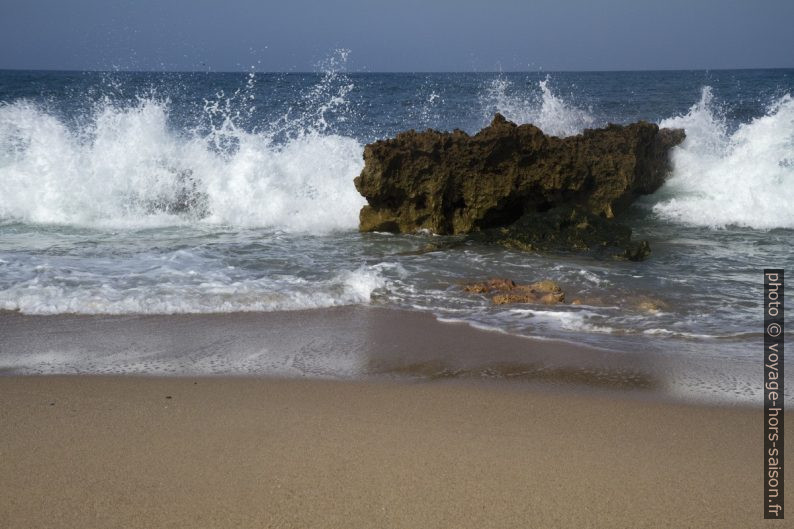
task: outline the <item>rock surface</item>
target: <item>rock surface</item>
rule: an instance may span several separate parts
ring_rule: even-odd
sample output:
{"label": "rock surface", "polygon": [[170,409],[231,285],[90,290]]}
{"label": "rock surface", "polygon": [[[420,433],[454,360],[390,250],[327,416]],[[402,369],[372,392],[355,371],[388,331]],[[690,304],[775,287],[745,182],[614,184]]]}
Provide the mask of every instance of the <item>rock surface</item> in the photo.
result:
{"label": "rock surface", "polygon": [[496,293],[491,298],[492,303],[497,304],[522,303],[538,303],[552,305],[564,302],[565,294],[557,283],[551,280],[544,280],[525,285],[519,285],[510,279],[502,278],[492,278],[486,281],[467,284],[463,287],[466,292],[486,294]]}
{"label": "rock surface", "polygon": [[649,256],[651,251],[647,241],[631,241],[631,228],[587,211],[580,207],[560,206],[547,211],[526,213],[515,222],[505,227],[488,229],[472,234],[471,238],[479,242],[500,244],[506,247],[526,251],[546,252],[555,251],[590,251],[599,257],[609,256],[636,261],[642,260]]}
{"label": "rock surface", "polygon": [[431,130],[423,132],[410,131],[367,145],[364,151],[365,167],[355,181],[356,188],[369,202],[360,212],[360,230],[412,233],[426,229],[437,234],[464,234],[508,227],[508,232],[491,232],[489,240],[518,248],[540,250],[562,247],[574,249],[614,246],[623,248],[626,257],[642,258],[647,248],[627,247],[630,236],[628,228],[609,228],[605,238],[600,235],[611,223],[605,221],[627,207],[638,195],[651,193],[661,186],[669,169],[668,150],[685,139],[683,130],[660,129],[655,124],[640,122],[624,126],[612,125],[566,138],[549,137],[533,125],[515,125],[497,113],[491,125],[472,136],[459,130],[448,133]]}

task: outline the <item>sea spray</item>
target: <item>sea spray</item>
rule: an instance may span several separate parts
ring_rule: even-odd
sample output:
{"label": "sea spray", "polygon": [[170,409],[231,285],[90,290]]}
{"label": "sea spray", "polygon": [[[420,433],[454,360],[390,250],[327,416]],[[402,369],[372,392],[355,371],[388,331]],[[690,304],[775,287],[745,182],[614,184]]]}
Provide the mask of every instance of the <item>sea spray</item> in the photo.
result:
{"label": "sea spray", "polygon": [[[794,263],[793,229],[762,230],[731,225],[744,214],[753,177],[774,186],[769,201],[785,201],[793,159],[790,101],[782,95],[794,92],[792,71],[555,73],[545,81],[535,73],[387,74],[351,73],[334,66],[314,74],[90,72],[0,72],[0,307],[29,313],[193,313],[282,310],[366,303],[417,310],[503,332],[573,341],[638,354],[677,351],[712,365],[749,357],[756,337],[758,262]],[[651,239],[655,254],[642,264],[520,252],[471,244],[436,252],[438,239],[427,235],[359,234],[356,229],[361,200],[351,182],[361,169],[361,145],[412,128],[462,129],[475,134],[498,110],[517,122],[532,122],[563,136],[591,127],[644,120],[687,128],[688,142],[676,151],[676,168],[663,192],[646,197],[644,204],[658,204],[655,215],[636,210],[629,220],[640,236]],[[523,282],[553,278],[578,305],[512,307],[523,313],[492,306],[488,299],[462,293],[460,282],[496,276]],[[763,208],[744,218],[749,226],[790,227],[789,217]],[[665,311],[646,311],[643,299],[666,304]],[[672,198],[686,215],[666,216]],[[714,86],[694,110],[702,84]],[[699,210],[710,214],[693,225],[690,217]],[[731,391],[742,384],[730,379]]]}
{"label": "sea spray", "polygon": [[563,137],[579,134],[586,128],[594,126],[595,119],[589,111],[574,106],[553,92],[551,86],[551,80],[549,76],[537,83],[538,90],[530,94],[521,94],[511,81],[501,76],[491,80],[483,93],[482,100],[488,122],[492,118],[494,113],[499,112],[508,119],[518,124],[532,123],[548,134]]}
{"label": "sea spray", "polygon": [[667,184],[659,193],[661,199],[652,210],[662,218],[693,225],[722,228],[730,225],[760,229],[794,228],[794,148],[794,100],[787,94],[770,104],[765,115],[740,125],[731,133],[715,102],[711,87],[703,87],[701,98],[686,114],[663,120],[659,126],[685,128],[687,136],[686,141],[672,152],[673,174]]}
{"label": "sea spray", "polygon": [[247,131],[239,125],[256,108],[252,88],[254,77],[249,75],[245,86],[228,96],[221,91],[203,105],[205,127],[175,131],[170,125],[171,100],[153,95],[141,96],[127,105],[104,98],[73,124],[27,99],[0,104],[0,180],[4,187],[0,197],[0,218],[38,224],[55,224],[114,229],[180,225],[199,223],[245,227],[269,227],[287,231],[318,232],[356,229],[357,214],[364,202],[351,183],[363,166],[360,141],[333,133],[328,117],[343,112],[352,83],[332,70],[304,93],[304,109]]}

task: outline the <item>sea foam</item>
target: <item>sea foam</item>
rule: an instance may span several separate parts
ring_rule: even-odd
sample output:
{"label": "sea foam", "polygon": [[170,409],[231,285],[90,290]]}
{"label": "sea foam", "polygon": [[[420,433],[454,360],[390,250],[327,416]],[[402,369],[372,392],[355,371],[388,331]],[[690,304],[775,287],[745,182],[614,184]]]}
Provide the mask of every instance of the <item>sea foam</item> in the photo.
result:
{"label": "sea foam", "polygon": [[388,280],[375,268],[363,266],[355,270],[342,270],[329,279],[311,280],[292,275],[278,275],[240,280],[229,277],[220,270],[193,273],[191,277],[176,278],[174,273],[161,273],[157,281],[130,287],[129,282],[91,277],[76,278],[72,275],[64,275],[62,270],[53,270],[44,281],[41,274],[0,291],[0,310],[17,310],[27,314],[155,314],[261,312],[311,309],[370,303],[374,292],[388,287]]}
{"label": "sea foam", "polygon": [[684,128],[687,135],[686,141],[672,151],[673,175],[658,194],[660,200],[654,207],[654,212],[662,218],[687,224],[718,228],[730,225],[760,229],[783,228],[794,228],[794,148],[794,99],[789,95],[783,96],[769,106],[766,114],[741,125],[732,133],[715,105],[711,88],[704,86],[700,101],[691,107],[687,114],[663,120],[659,126]]}
{"label": "sea foam", "polygon": [[[794,99],[789,95],[782,96],[769,105],[766,114],[732,129],[714,99],[712,87],[704,86],[700,100],[685,114],[660,120],[659,127],[684,128],[687,136],[683,144],[671,151],[673,170],[668,182],[655,196],[654,212],[665,220],[720,229],[729,225],[759,229],[794,228],[794,175]],[[537,91],[531,95],[521,94],[507,78],[497,77],[488,84],[481,97],[487,116],[499,111],[508,119],[520,124],[532,123],[547,133],[561,137],[574,135],[599,124],[591,112],[576,106],[552,91],[549,77],[539,82]]]}
{"label": "sea foam", "polygon": [[125,107],[106,102],[98,106],[77,130],[37,105],[23,100],[0,105],[0,182],[4,183],[0,199],[0,217],[29,223],[60,224],[107,228],[178,225],[197,222],[245,227],[270,227],[287,231],[324,232],[356,228],[358,211],[365,202],[353,187],[353,178],[362,170],[362,146],[356,139],[323,132],[322,120],[318,127],[301,130],[286,141],[276,142],[270,132],[246,132],[225,122],[209,134],[177,132],[169,128],[169,101],[149,97]]}

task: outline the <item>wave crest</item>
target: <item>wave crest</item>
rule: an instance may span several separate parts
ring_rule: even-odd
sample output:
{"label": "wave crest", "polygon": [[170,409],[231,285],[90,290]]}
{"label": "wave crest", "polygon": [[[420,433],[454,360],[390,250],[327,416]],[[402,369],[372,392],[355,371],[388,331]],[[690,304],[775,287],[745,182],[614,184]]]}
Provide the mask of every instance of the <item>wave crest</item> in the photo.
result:
{"label": "wave crest", "polygon": [[[325,232],[355,228],[363,201],[351,182],[363,167],[362,145],[355,139],[325,132],[323,120],[329,106],[340,105],[336,92],[330,102],[317,113],[318,123],[298,131],[282,142],[274,142],[274,135],[283,133],[283,123],[274,132],[247,132],[237,127],[228,116],[208,133],[180,133],[169,128],[169,102],[151,97],[141,99],[133,106],[121,107],[105,101],[76,129],[69,127],[61,118],[25,100],[0,105],[0,178],[4,188],[0,198],[0,218],[36,223],[118,228],[175,225],[198,222],[246,227],[270,227],[287,231]],[[205,108],[212,119],[217,118],[217,105]]]}
{"label": "wave crest", "polygon": [[703,87],[700,101],[691,107],[687,114],[663,120],[659,126],[685,128],[687,139],[672,152],[673,175],[658,194],[663,199],[654,206],[653,211],[662,218],[687,224],[719,228],[731,225],[759,229],[794,228],[794,150],[794,100],[787,94],[770,105],[765,115],[743,124],[731,133],[713,99],[711,87]]}

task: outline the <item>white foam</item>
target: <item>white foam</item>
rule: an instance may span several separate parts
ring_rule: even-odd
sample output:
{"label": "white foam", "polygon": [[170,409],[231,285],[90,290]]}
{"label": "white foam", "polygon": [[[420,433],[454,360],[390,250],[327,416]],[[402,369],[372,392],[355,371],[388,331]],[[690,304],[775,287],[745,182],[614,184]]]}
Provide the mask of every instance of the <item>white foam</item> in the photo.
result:
{"label": "white foam", "polygon": [[209,277],[197,277],[196,282],[178,284],[165,282],[140,288],[128,288],[114,287],[107,283],[77,284],[68,281],[42,283],[37,277],[14,285],[0,292],[0,309],[20,311],[27,314],[147,314],[214,313],[296,310],[369,303],[374,292],[388,287],[388,281],[374,268],[362,267],[351,271],[342,271],[329,280],[311,281],[293,276],[284,276],[238,281],[224,278],[216,273]]}
{"label": "white foam", "polygon": [[606,278],[584,269],[578,270],[578,275],[586,281],[593,284],[597,286],[602,286],[609,285],[611,282]]}
{"label": "white foam", "polygon": [[590,113],[571,104],[552,92],[550,85],[550,79],[548,75],[544,80],[538,82],[539,92],[528,96],[515,93],[512,82],[502,77],[496,78],[488,86],[484,95],[487,119],[492,118],[494,113],[499,112],[507,119],[518,124],[532,123],[548,134],[562,137],[580,134],[585,128],[592,127],[595,121]]}
{"label": "white foam", "polygon": [[685,128],[687,136],[684,143],[672,151],[673,175],[658,194],[661,199],[654,207],[654,212],[663,218],[688,224],[719,228],[731,225],[761,229],[782,228],[794,228],[794,148],[794,100],[787,94],[770,106],[766,114],[740,126],[731,134],[715,106],[710,87],[704,87],[700,101],[685,115],[663,120],[659,126]]}
{"label": "white foam", "polygon": [[675,331],[663,328],[652,328],[641,331],[644,334],[666,336],[673,336],[685,338],[698,339],[703,339],[718,338],[721,336],[704,334],[692,333],[681,331]]}
{"label": "white foam", "polygon": [[[61,119],[24,100],[0,106],[0,181],[4,187],[0,197],[0,218],[20,220],[28,223],[65,224],[95,227],[131,227],[173,225],[198,222],[246,227],[271,227],[288,231],[324,232],[355,228],[364,199],[354,190],[353,179],[363,167],[361,144],[352,138],[326,134],[314,129],[304,131],[285,143],[277,146],[268,133],[248,133],[228,125],[208,135],[181,135],[168,128],[169,102],[148,98],[126,108],[103,103],[79,130],[71,130]],[[217,150],[219,133],[237,147],[230,150]]]}
{"label": "white foam", "polygon": [[540,323],[547,324],[567,330],[574,331],[583,331],[609,334],[615,332],[615,328],[590,323],[586,320],[596,315],[593,312],[581,310],[573,311],[565,311],[522,309],[511,309],[510,312],[515,314],[524,315],[537,319]]}

